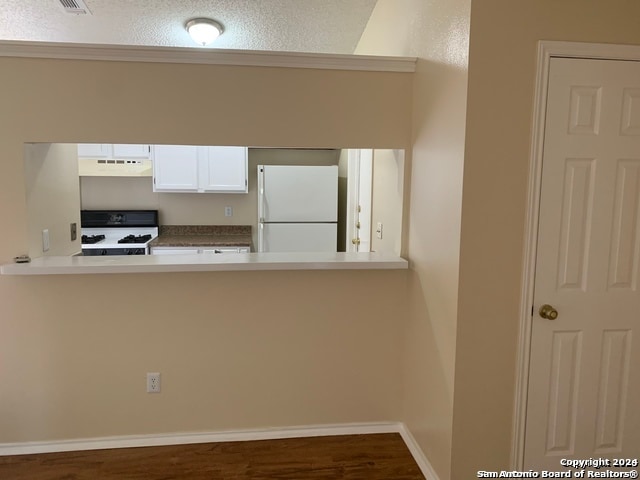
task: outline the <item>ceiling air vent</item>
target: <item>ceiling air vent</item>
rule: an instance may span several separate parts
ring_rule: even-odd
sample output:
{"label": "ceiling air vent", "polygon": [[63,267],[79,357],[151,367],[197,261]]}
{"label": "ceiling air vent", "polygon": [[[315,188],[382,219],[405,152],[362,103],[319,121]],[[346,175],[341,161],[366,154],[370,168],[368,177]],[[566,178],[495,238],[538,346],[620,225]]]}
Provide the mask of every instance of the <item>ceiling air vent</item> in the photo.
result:
{"label": "ceiling air vent", "polygon": [[83,14],[87,14],[91,15],[90,11],[86,5],[83,0],[58,0],[59,4],[61,5],[63,9],[66,13],[78,15]]}

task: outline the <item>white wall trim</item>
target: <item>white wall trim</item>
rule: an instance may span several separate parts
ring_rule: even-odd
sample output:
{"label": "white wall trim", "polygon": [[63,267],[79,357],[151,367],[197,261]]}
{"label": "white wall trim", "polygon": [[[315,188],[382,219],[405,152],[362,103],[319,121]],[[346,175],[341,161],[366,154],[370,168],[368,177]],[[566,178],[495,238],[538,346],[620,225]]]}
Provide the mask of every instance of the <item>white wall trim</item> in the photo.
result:
{"label": "white wall trim", "polygon": [[521,296],[519,333],[516,369],[516,387],[514,403],[513,429],[511,459],[511,468],[515,470],[524,470],[524,462],[526,407],[528,389],[532,320],[532,312],[534,297],[535,268],[537,248],[537,238],[542,169],[547,90],[550,62],[551,58],[578,58],[624,60],[640,60],[640,46],[550,41],[540,41],[538,45],[536,79],[532,126],[529,180],[524,243],[524,259]]}
{"label": "white wall trim", "polygon": [[524,247],[524,262],[520,311],[520,328],[518,341],[516,386],[513,423],[514,429],[512,445],[511,460],[513,470],[522,470],[524,458],[524,438],[526,415],[526,402],[528,390],[529,348],[531,337],[531,310],[533,303],[533,293],[537,240],[538,212],[539,203],[545,116],[546,110],[546,96],[549,61],[550,57],[545,47],[545,42],[540,42],[538,46],[537,71],[534,101],[532,142],[531,147],[529,180]]}
{"label": "white wall trim", "polygon": [[0,445],[0,456],[105,449],[207,443],[264,440],[341,435],[392,433],[399,433],[401,424],[396,422],[382,422],[380,423],[364,423],[321,425],[279,428],[270,428],[254,430],[243,430],[208,432],[190,432],[163,434],[118,436],[39,442],[5,443]]}
{"label": "white wall trim", "polygon": [[0,41],[0,57],[14,57],[83,60],[119,61],[163,63],[177,63],[223,65],[301,68],[395,72],[411,73],[415,71],[417,58],[413,57],[403,57],[325,54],[311,53],[234,50],[170,47],[85,44],[15,41]]}
{"label": "white wall trim", "polygon": [[426,479],[427,480],[439,480],[439,478],[428,459],[409,430],[404,423],[401,423],[399,432],[403,440]]}
{"label": "white wall trim", "polygon": [[245,430],[210,432],[194,432],[148,435],[119,436],[38,442],[0,443],[0,456],[48,453],[123,448],[177,445],[189,444],[265,440],[343,435],[394,433],[400,434],[411,454],[427,480],[439,480],[430,463],[403,422],[380,422],[378,423],[359,423],[324,425],[283,428],[270,428],[255,430]]}

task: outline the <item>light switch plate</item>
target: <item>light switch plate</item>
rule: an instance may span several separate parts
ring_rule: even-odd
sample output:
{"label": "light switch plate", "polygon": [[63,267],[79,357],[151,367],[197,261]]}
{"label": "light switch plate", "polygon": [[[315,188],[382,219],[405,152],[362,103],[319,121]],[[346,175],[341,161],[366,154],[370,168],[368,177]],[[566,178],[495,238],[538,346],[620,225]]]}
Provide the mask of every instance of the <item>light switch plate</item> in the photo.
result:
{"label": "light switch plate", "polygon": [[382,239],[383,226],[382,222],[377,222],[376,235],[378,239]]}
{"label": "light switch plate", "polygon": [[44,253],[50,249],[50,244],[49,231],[48,229],[44,229],[43,231],[42,229],[42,247]]}

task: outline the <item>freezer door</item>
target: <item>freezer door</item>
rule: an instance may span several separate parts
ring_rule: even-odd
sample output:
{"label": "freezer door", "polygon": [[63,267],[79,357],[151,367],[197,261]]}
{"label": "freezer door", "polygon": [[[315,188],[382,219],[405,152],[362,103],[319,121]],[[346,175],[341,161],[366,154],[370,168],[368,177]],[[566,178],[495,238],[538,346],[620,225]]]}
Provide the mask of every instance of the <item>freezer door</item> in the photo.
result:
{"label": "freezer door", "polygon": [[266,222],[337,222],[338,198],[338,166],[288,166],[276,165],[266,166],[258,165],[259,185],[259,217]]}
{"label": "freezer door", "polygon": [[336,252],[337,248],[337,224],[334,223],[330,224],[296,223],[298,224],[259,224],[259,252]]}

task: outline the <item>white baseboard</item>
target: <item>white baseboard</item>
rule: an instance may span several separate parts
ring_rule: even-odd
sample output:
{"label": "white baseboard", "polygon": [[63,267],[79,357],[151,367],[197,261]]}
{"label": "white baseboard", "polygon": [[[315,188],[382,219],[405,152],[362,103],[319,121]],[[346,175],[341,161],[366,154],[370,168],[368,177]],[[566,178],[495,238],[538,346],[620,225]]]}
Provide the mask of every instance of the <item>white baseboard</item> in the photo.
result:
{"label": "white baseboard", "polygon": [[106,449],[209,443],[312,437],[342,435],[396,433],[400,434],[423,474],[427,480],[439,480],[433,469],[409,431],[402,422],[383,422],[381,423],[360,423],[281,428],[271,428],[256,430],[246,430],[211,432],[193,432],[169,434],[129,436],[119,436],[40,442],[0,443],[0,456],[79,451]]}
{"label": "white baseboard", "polygon": [[426,456],[409,430],[404,423],[399,423],[400,430],[399,431],[400,434],[421,471],[427,480],[439,480],[439,478]]}

